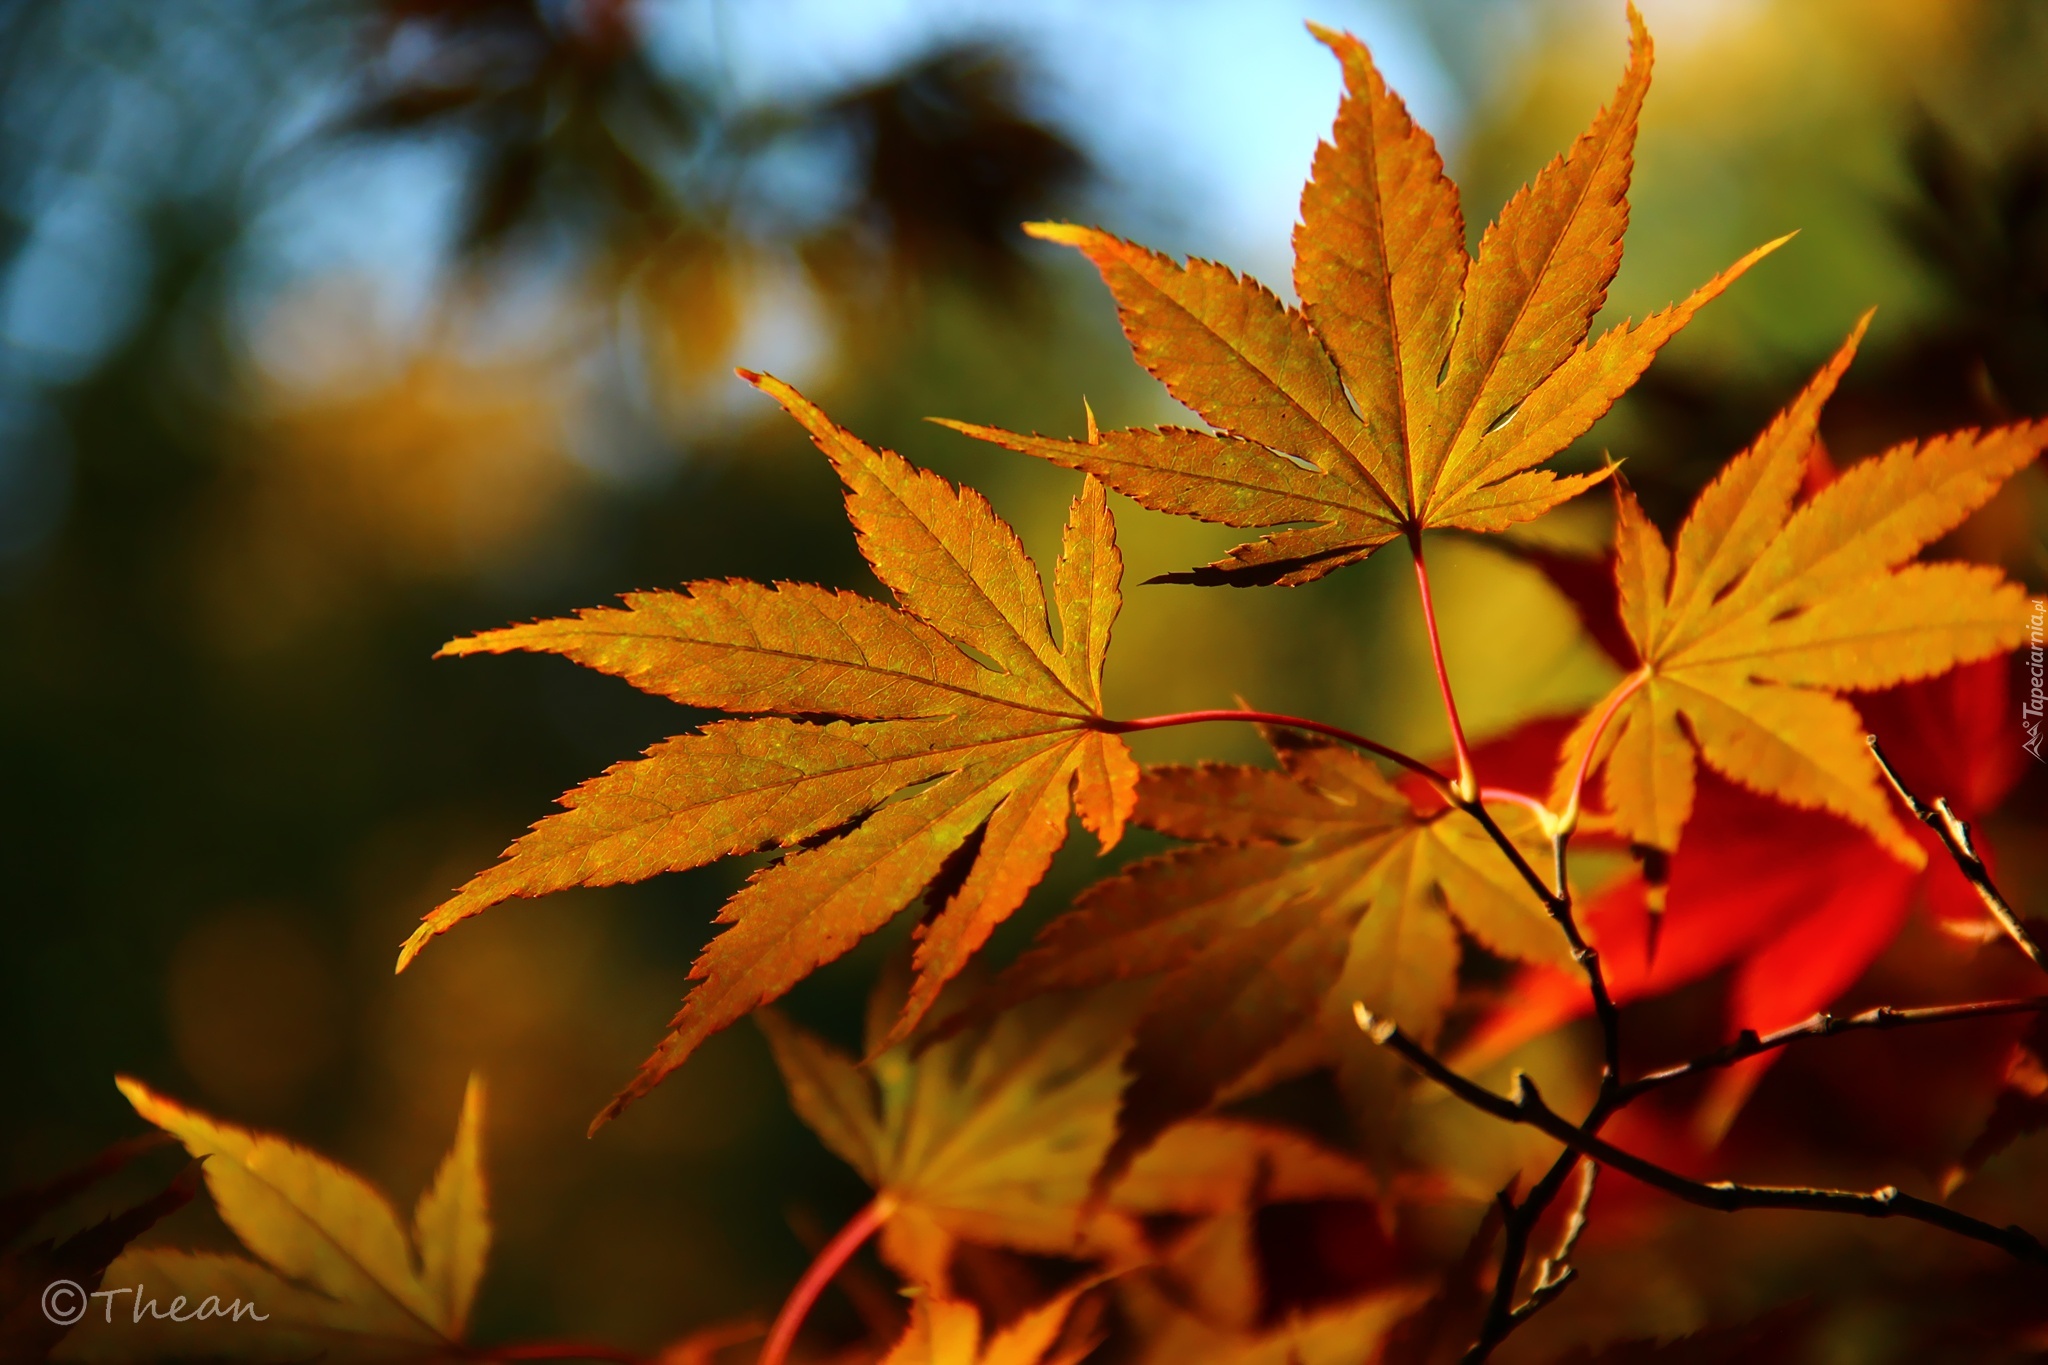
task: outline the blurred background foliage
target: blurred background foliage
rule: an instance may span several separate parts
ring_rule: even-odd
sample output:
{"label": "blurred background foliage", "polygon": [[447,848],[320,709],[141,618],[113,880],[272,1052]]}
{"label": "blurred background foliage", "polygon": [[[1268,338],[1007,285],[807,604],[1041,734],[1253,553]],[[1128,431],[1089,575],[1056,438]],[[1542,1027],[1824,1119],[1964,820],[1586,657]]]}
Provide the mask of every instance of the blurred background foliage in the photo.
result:
{"label": "blurred background foliage", "polygon": [[[423,1181],[473,1065],[492,1082],[491,1164],[503,1241],[482,1301],[482,1337],[547,1331],[649,1346],[711,1319],[773,1308],[819,1236],[859,1202],[859,1187],[791,1119],[757,1036],[737,1028],[593,1143],[583,1124],[656,1038],[737,866],[500,909],[390,976],[406,927],[577,780],[689,722],[662,703],[552,659],[429,660],[447,637],[701,576],[787,577],[869,588],[824,462],[729,371],[735,362],[783,373],[862,434],[986,490],[1046,560],[1073,480],[921,423],[927,413],[1068,433],[1086,395],[1109,424],[1171,420],[1178,409],[1129,361],[1104,292],[1082,264],[1017,232],[1022,218],[1076,215],[1162,247],[1224,258],[1284,289],[1295,196],[1339,82],[1302,18],[1356,28],[1446,148],[1475,232],[1612,89],[1624,26],[1607,0],[1054,1],[1022,9],[974,0],[18,0],[0,11],[0,848],[6,947],[0,951],[0,1187],[34,1177],[135,1126],[110,1084],[124,1070],[229,1117],[301,1135],[407,1194]],[[1646,0],[1660,62],[1640,149],[1633,232],[1610,318],[1658,307],[1768,236],[1803,234],[1707,313],[1571,459],[1613,451],[1666,524],[1870,304],[1882,311],[1826,428],[1839,459],[1915,434],[2048,409],[2048,10],[2026,0]],[[1133,586],[1108,684],[1122,713],[1252,702],[1315,714],[1424,751],[1443,745],[1403,560],[1394,555],[1304,590],[1248,593]],[[1585,704],[1613,675],[1553,589],[1497,549],[1449,541],[1441,556],[1450,663],[1477,732]],[[2042,584],[2048,487],[2036,469],[1957,536],[1960,549]],[[1118,505],[1131,582],[1211,556],[1229,536]],[[869,944],[801,990],[796,1012],[846,1034],[886,944]],[[2043,785],[2036,771],[2003,818],[2020,901],[2039,905]],[[1251,756],[1245,734],[1150,735],[1146,757]],[[1000,954],[1098,871],[1072,849]],[[1536,533],[1581,546],[1601,534],[1599,508],[1569,509]],[[1664,1264],[1635,1307],[1700,1311]],[[1450,1148],[1512,1140],[1445,1131]]]}

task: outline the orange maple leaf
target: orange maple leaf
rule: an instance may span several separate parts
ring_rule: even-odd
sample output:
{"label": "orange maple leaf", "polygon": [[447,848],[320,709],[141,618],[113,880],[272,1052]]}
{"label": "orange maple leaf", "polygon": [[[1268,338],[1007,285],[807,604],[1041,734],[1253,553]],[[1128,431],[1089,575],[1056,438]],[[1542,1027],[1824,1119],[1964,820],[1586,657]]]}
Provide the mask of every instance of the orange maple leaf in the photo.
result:
{"label": "orange maple leaf", "polygon": [[1567,739],[1558,774],[1557,804],[1566,804],[1587,745],[1599,736],[1590,764],[1603,768],[1611,825],[1639,844],[1672,851],[1694,804],[1695,753],[1739,784],[1792,805],[1831,812],[1862,826],[1910,868],[1924,864],[1925,849],[1901,826],[1864,745],[1865,725],[1838,692],[1879,690],[2012,649],[2023,639],[2026,594],[1994,567],[1957,563],[1909,563],[1922,547],[1955,527],[2048,446],[2048,421],[1964,431],[1898,447],[1853,466],[1800,506],[1793,502],[1807,472],[1821,408],[1851,361],[1868,317],[1786,410],[1700,494],[1671,547],[1619,484],[1616,565],[1620,620],[1641,664]]}
{"label": "orange maple leaf", "polygon": [[811,585],[705,581],[676,592],[629,593],[622,606],[493,631],[446,645],[444,655],[523,650],[555,652],[686,705],[754,715],[667,740],[564,795],[563,805],[424,919],[400,953],[400,971],[433,936],[507,898],[631,882],[765,847],[793,850],[754,877],[719,913],[732,928],[713,939],[691,970],[696,981],[663,1042],[596,1121],[602,1123],[681,1064],[704,1039],[786,990],[887,922],[932,882],[951,855],[981,834],[963,881],[920,932],[916,980],[890,1039],[905,1037],[996,925],[1017,908],[1065,839],[1070,808],[1110,848],[1134,803],[1138,770],[1121,740],[1099,728],[1102,661],[1120,601],[1121,561],[1102,484],[1090,477],[1073,505],[1054,582],[1061,637],[1052,637],[1043,582],[1014,532],[981,496],[859,441],[782,381],[741,371],[801,422],[847,484],[847,510],[865,557],[901,607]]}
{"label": "orange maple leaf", "polygon": [[946,421],[961,432],[1093,474],[1145,506],[1236,527],[1294,525],[1237,548],[1209,566],[1155,580],[1237,585],[1306,583],[1428,527],[1496,531],[1537,516],[1606,475],[1560,475],[1534,468],[1586,432],[1693,315],[1783,238],[1755,250],[1678,304],[1585,342],[1621,259],[1634,136],[1651,69],[1651,39],[1631,7],[1631,60],[1615,97],[1571,147],[1510,200],[1470,258],[1458,196],[1429,134],[1415,125],[1355,37],[1314,28],[1342,63],[1347,88],[1330,143],[1319,145],[1295,234],[1297,310],[1257,282],[1204,259],[1175,260],[1092,228],[1040,222],[1026,231],[1083,250],[1111,288],[1137,359],[1215,432],[1172,427],[1112,431],[1086,443]]}
{"label": "orange maple leaf", "polygon": [[[1278,729],[1270,736],[1283,770],[1213,764],[1146,768],[1134,821],[1193,843],[1091,887],[997,983],[987,1008],[1045,993],[1146,977],[1154,982],[1129,1063],[1116,1140],[1097,1179],[1108,1181],[1171,1124],[1231,1091],[1242,1092],[1324,1062],[1342,1062],[1354,1100],[1381,1111],[1397,1102],[1402,1073],[1377,1055],[1334,1046],[1356,1032],[1350,1014],[1354,1000],[1398,1016],[1421,1036],[1433,1036],[1455,993],[1460,950],[1454,919],[1498,954],[1526,961],[1564,964],[1566,948],[1535,897],[1473,819],[1430,797],[1418,803],[1386,781],[1368,759],[1325,741]],[[1517,806],[1497,817],[1529,857],[1540,857],[1544,843],[1534,815]]]}

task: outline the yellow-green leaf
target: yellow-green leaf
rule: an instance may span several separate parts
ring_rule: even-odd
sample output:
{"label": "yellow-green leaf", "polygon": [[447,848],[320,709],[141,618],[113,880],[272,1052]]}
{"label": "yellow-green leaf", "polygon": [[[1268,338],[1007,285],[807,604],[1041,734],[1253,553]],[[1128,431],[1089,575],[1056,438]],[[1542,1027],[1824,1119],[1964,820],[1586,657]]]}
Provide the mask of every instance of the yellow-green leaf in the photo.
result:
{"label": "yellow-green leaf", "polygon": [[94,1309],[64,1343],[61,1358],[114,1365],[169,1359],[388,1361],[462,1358],[467,1316],[488,1255],[491,1234],[482,1169],[483,1090],[474,1076],[466,1090],[455,1142],[416,1210],[414,1238],[408,1239],[389,1201],[357,1174],[281,1138],[224,1124],[123,1077],[118,1086],[143,1118],[177,1138],[203,1165],[204,1178],[222,1220],[254,1258],[156,1248],[130,1249],[109,1268],[103,1285],[116,1293]]}
{"label": "yellow-green leaf", "polygon": [[[1919,867],[1926,853],[1901,825],[1863,743],[1865,725],[1840,692],[1888,687],[2012,649],[2024,636],[2027,594],[1993,567],[1909,563],[1922,547],[1951,530],[2048,446],[2048,422],[2025,423],[1907,443],[1853,466],[1804,502],[1795,505],[1822,407],[1854,355],[1868,317],[1796,400],[1701,493],[1670,550],[1626,489],[1618,489],[1617,574],[1622,622],[1643,664],[1609,699],[1617,708],[1592,762],[1604,765],[1604,799],[1616,827],[1636,842],[1667,850],[1675,847],[1693,803],[1695,752],[1723,775],[1788,804],[1830,811],[1865,828],[1900,860]],[[1558,779],[1560,801],[1609,703],[1596,706],[1566,742]]]}

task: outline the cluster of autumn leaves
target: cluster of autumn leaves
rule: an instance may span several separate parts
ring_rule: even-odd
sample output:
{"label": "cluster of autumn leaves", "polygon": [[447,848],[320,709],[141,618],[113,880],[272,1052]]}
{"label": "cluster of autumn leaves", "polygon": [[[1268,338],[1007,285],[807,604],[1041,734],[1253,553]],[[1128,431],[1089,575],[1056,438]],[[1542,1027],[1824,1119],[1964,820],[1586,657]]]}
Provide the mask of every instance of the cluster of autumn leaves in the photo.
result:
{"label": "cluster of autumn leaves", "polygon": [[[1035,224],[1033,233],[1086,253],[1114,295],[1138,360],[1209,427],[1096,431],[1072,440],[953,423],[967,434],[1083,472],[1051,586],[986,499],[860,440],[779,379],[746,374],[803,426],[840,475],[860,549],[895,603],[808,585],[707,581],[453,642],[445,654],[551,651],[688,706],[729,714],[593,777],[430,916],[403,948],[401,969],[438,933],[509,898],[627,882],[763,849],[782,852],[729,900],[668,1035],[597,1122],[647,1092],[711,1035],[769,1003],[924,898],[908,972],[878,993],[863,1060],[845,1055],[769,1010],[761,1019],[799,1114],[875,1191],[883,1255],[921,1294],[892,1362],[1076,1360],[1098,1337],[1075,1288],[999,1330],[956,1292],[950,1266],[962,1242],[1078,1258],[1112,1277],[1140,1359],[1348,1360],[1429,1295],[1423,1280],[1278,1326],[1262,1322],[1247,1217],[1259,1201],[1374,1196],[1374,1170],[1286,1131],[1211,1116],[1214,1106],[1318,1067],[1331,1067],[1354,1110],[1387,1125],[1409,1087],[1396,1059],[1361,1044],[1354,1003],[1430,1044],[1457,997],[1461,960],[1477,949],[1523,969],[1527,995],[1474,1037],[1502,1049],[1587,1007],[1567,943],[1503,845],[1540,867],[1571,828],[1635,849],[1649,868],[1587,920],[1634,997],[1658,986],[1648,933],[1660,867],[1691,855],[1723,788],[1795,807],[1910,881],[1928,857],[1879,784],[1849,692],[1891,688],[2011,651],[2023,631],[2025,594],[1993,568],[1916,561],[2048,445],[2048,423],[1954,433],[1833,471],[1816,435],[1822,407],[1853,356],[1863,324],[1784,412],[1706,488],[1669,542],[1610,469],[1563,475],[1538,467],[1588,430],[1683,325],[1774,242],[1666,310],[1587,339],[1620,259],[1633,140],[1651,63],[1639,19],[1621,89],[1584,134],[1503,209],[1474,254],[1440,157],[1352,37],[1317,30],[1342,63],[1346,96],[1302,198],[1292,305],[1222,265],[1176,261],[1093,229]],[[1556,742],[1548,793],[1493,802],[1460,738],[1455,775],[1388,771],[1340,738],[1269,724],[1275,766],[1139,767],[1119,735],[1157,722],[1106,717],[1100,687],[1123,577],[1108,490],[1154,509],[1268,533],[1172,580],[1242,586],[1303,584],[1401,541],[1421,565],[1425,532],[1499,532],[1605,480],[1618,507],[1604,634],[1625,643],[1623,681]],[[296,1331],[456,1350],[488,1238],[476,1152],[477,1094],[409,1242],[380,1196],[297,1148],[217,1125],[130,1085],[137,1108],[200,1155],[222,1215],[263,1263],[131,1252],[132,1272],[167,1284],[259,1286]],[[1180,841],[1088,890],[1014,965],[971,992],[962,970],[1044,875],[1076,815],[1107,852],[1133,822]],[[1773,1028],[1827,1004],[1848,982],[1817,978],[1740,1004],[1730,1027]],[[1719,965],[1688,947],[1706,911],[1677,905],[1668,959],[1697,974]],[[99,1334],[107,1358],[146,1356],[137,1337]]]}
{"label": "cluster of autumn leaves", "polygon": [[[1305,1316],[1264,1324],[1252,1217],[1262,1203],[1375,1199],[1381,1185],[1365,1165],[1281,1127],[1208,1116],[1176,1125],[1105,1192],[1095,1180],[1113,1138],[1132,994],[1096,992],[1077,1009],[1039,1001],[922,1050],[883,1046],[868,1066],[771,1011],[759,1015],[795,1107],[824,1143],[876,1188],[883,1259],[918,1289],[901,1340],[882,1344],[893,1365],[1048,1365],[1079,1360],[1101,1342],[1100,1316],[1083,1296],[1113,1278],[1126,1315],[1145,1324],[1148,1359],[1339,1360],[1359,1341],[1376,1341],[1429,1295],[1419,1277]],[[490,1358],[490,1349],[466,1344],[469,1313],[492,1240],[482,1161],[483,1087],[471,1078],[452,1145],[406,1228],[385,1196],[354,1173],[282,1138],[227,1125],[124,1079],[120,1087],[137,1111],[198,1159],[216,1210],[250,1255],[131,1249],[99,1274],[113,1296],[93,1300],[58,1357],[110,1365],[158,1359],[367,1360]],[[1099,1262],[1100,1269],[997,1327],[955,1282],[953,1252],[963,1243]],[[707,1365],[721,1350],[759,1342],[766,1325],[742,1318],[689,1335],[655,1358],[663,1365]],[[903,981],[885,981],[870,1009],[868,1046],[878,1047],[901,1005]],[[546,1357],[621,1356],[602,1347],[549,1342]],[[1163,1247],[1156,1227],[1175,1226]]]}

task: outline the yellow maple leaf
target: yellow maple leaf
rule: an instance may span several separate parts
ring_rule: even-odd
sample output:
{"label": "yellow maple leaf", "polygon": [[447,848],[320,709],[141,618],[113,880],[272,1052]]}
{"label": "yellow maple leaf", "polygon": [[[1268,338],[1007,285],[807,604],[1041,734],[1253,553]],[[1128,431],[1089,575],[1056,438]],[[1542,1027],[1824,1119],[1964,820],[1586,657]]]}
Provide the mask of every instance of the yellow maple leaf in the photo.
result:
{"label": "yellow maple leaf", "polygon": [[[909,1280],[943,1296],[950,1292],[949,1266],[956,1242],[968,1241],[1042,1254],[1101,1258],[1125,1266],[1148,1256],[1143,1220],[1164,1216],[1186,1221],[1244,1213],[1262,1201],[1373,1197],[1377,1182],[1355,1162],[1291,1132],[1241,1120],[1193,1119],[1165,1132],[1098,1201],[1096,1175],[1113,1139],[1134,1001],[1114,990],[1075,1001],[1037,1000],[915,1050],[906,1044],[883,1049],[865,1066],[770,1009],[758,1013],[798,1116],[872,1187],[886,1208],[880,1244],[884,1257]],[[896,1010],[886,977],[870,1016],[870,1050]]]}
{"label": "yellow maple leaf", "polygon": [[1591,766],[1604,766],[1604,794],[1615,826],[1638,844],[1674,849],[1693,804],[1696,754],[1730,779],[1792,805],[1831,811],[1867,829],[1895,856],[1917,868],[1926,854],[1895,816],[1863,741],[1866,728],[1852,706],[1833,693],[1890,687],[2014,648],[2023,638],[2026,594],[1993,566],[1912,562],[1922,547],[1954,528],[2048,446],[2048,421],[1961,432],[1901,445],[1855,465],[1805,502],[1795,505],[1822,407],[1851,361],[1869,316],[1792,404],[1700,494],[1671,547],[1619,484],[1616,571],[1622,622],[1643,664],[1568,737],[1559,771],[1557,800],[1566,802],[1587,744],[1601,731]]}
{"label": "yellow maple leaf", "polygon": [[684,704],[768,717],[718,723],[662,743],[566,794],[563,805],[424,920],[400,953],[401,970],[435,934],[510,897],[630,882],[766,847],[790,850],[729,901],[718,918],[733,927],[713,940],[691,970],[696,981],[664,1041],[596,1121],[602,1123],[684,1061],[703,1039],[782,993],[889,920],[936,879],[948,858],[981,832],[966,877],[919,933],[916,977],[891,1036],[904,1038],[995,927],[1019,906],[1065,840],[1071,809],[1108,849],[1116,843],[1135,797],[1137,769],[1121,739],[1101,729],[1101,675],[1123,568],[1102,484],[1089,478],[1073,505],[1054,579],[1060,639],[1052,636],[1043,581],[1015,533],[982,497],[859,440],[778,379],[749,376],[800,421],[840,474],[862,552],[901,607],[809,585],[696,582],[681,592],[630,593],[623,606],[489,632],[445,646],[444,654],[553,651]]}
{"label": "yellow maple leaf", "polygon": [[491,1235],[481,1157],[483,1084],[470,1078],[453,1146],[417,1207],[410,1239],[387,1199],[355,1173],[283,1139],[218,1122],[123,1077],[118,1086],[142,1117],[176,1138],[203,1164],[204,1178],[221,1218],[255,1258],[154,1248],[129,1250],[110,1267],[103,1283],[117,1295],[95,1309],[63,1344],[62,1358],[108,1365],[175,1358],[250,1360],[424,1360],[462,1357],[471,1303],[484,1271]]}
{"label": "yellow maple leaf", "polygon": [[891,1209],[881,1233],[881,1252],[897,1270],[915,1283],[946,1293],[953,1245],[960,1239],[1052,1255],[1075,1255],[1094,1245],[1081,1217],[1095,1171],[1113,1136],[1123,1054],[1129,1046],[1127,1002],[1101,995],[1078,1008],[1056,1001],[1012,1012],[984,1028],[956,1033],[916,1053],[902,1045],[879,1051],[868,1068],[769,1009],[755,1015],[772,1045],[794,1108],[827,1146],[856,1170]]}
{"label": "yellow maple leaf", "polygon": [[1207,260],[1177,261],[1093,228],[1040,222],[1026,231],[1084,251],[1110,286],[1137,359],[1215,432],[1173,427],[1111,431],[1081,443],[947,421],[963,433],[1091,473],[1145,506],[1242,528],[1298,524],[1237,548],[1210,566],[1158,580],[1245,585],[1308,583],[1397,539],[1437,526],[1492,532],[1537,516],[1605,475],[1560,476],[1534,468],[1584,433],[1700,308],[1779,242],[1760,247],[1678,304],[1585,341],[1621,259],[1635,129],[1651,71],[1651,40],[1631,6],[1631,60],[1615,97],[1571,147],[1510,200],[1469,257],[1458,196],[1429,134],[1415,125],[1355,37],[1315,28],[1342,64],[1347,89],[1330,143],[1319,145],[1295,235],[1297,310],[1256,281]]}

